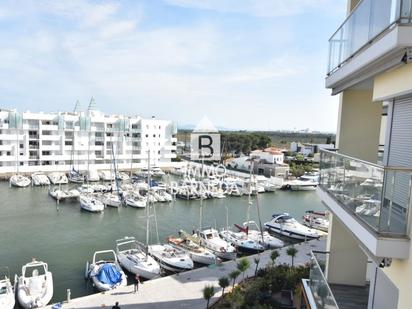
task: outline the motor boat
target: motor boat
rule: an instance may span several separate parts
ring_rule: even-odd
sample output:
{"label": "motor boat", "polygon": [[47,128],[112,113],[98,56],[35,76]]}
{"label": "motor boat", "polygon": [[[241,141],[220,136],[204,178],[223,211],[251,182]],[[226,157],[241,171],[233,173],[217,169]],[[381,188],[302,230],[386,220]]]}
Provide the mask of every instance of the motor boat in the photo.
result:
{"label": "motor boat", "polygon": [[11,176],[10,181],[10,185],[16,187],[26,187],[30,185],[31,183],[30,179],[28,177],[18,174]]}
{"label": "motor boat", "polygon": [[111,171],[103,170],[99,172],[100,179],[103,181],[113,181],[115,180],[115,176]]}
{"label": "motor boat", "polygon": [[162,177],[166,175],[164,171],[159,167],[153,166],[155,167],[151,167],[150,169],[152,173],[152,176],[155,177],[161,178]]}
{"label": "motor boat", "polygon": [[44,174],[39,172],[38,173],[34,173],[31,175],[32,183],[35,186],[45,186],[50,185],[50,181],[48,177]]}
{"label": "motor boat", "polygon": [[127,195],[124,201],[126,205],[131,207],[138,208],[145,208],[147,203],[147,199],[143,197],[133,194],[129,194],[131,195]]}
{"label": "motor boat", "polygon": [[266,248],[261,244],[249,238],[249,237],[246,233],[240,232],[235,232],[228,229],[224,229],[219,232],[219,234],[222,238],[236,247],[239,252],[247,253],[251,253],[253,254],[263,252]]}
{"label": "motor boat", "polygon": [[100,178],[99,174],[96,170],[90,169],[92,170],[89,170],[87,174],[86,179],[89,182],[96,182],[100,180]]}
{"label": "motor boat", "polygon": [[197,235],[200,244],[208,249],[218,257],[223,259],[230,260],[236,259],[237,252],[235,247],[234,247],[229,243],[225,240],[219,237],[218,231],[212,228],[205,228],[207,229],[198,230]]}
{"label": "motor boat", "polygon": [[73,168],[70,172],[69,171],[68,178],[69,182],[76,183],[83,183],[84,181],[85,180],[83,175],[81,175],[81,173]]}
{"label": "motor boat", "polygon": [[261,232],[258,226],[255,221],[248,221],[243,223],[243,227],[236,224],[235,225],[239,230],[239,231],[244,233],[248,235],[249,238],[261,244],[267,249],[271,249],[280,248],[284,246],[284,242],[281,240],[271,235],[266,231]]}
{"label": "motor boat", "polygon": [[289,184],[290,189],[293,191],[307,191],[316,190],[318,184],[319,183],[311,180],[307,180],[295,179],[297,180],[292,180]]}
{"label": "motor boat", "polygon": [[137,173],[136,174],[137,176],[141,178],[146,178],[150,175],[151,176],[153,176],[153,172],[151,169],[149,172],[148,168],[143,168]]}
{"label": "motor boat", "polygon": [[15,305],[15,296],[11,282],[8,276],[4,276],[4,278],[0,280],[0,308],[5,309],[13,309]]}
{"label": "motor boat", "polygon": [[118,172],[116,175],[116,179],[120,180],[121,181],[126,181],[130,179],[130,177],[127,173],[123,172]]}
{"label": "motor boat", "polygon": [[82,194],[91,194],[95,192],[95,191],[92,185],[88,184],[83,184],[76,189]]}
{"label": "motor boat", "polygon": [[93,260],[91,264],[87,261],[86,268],[86,278],[90,279],[97,290],[102,291],[106,291],[113,290],[119,287],[127,286],[127,277],[124,272],[121,268],[118,262],[116,254],[113,250],[105,250],[103,251],[96,251],[93,256]]}
{"label": "motor boat", "polygon": [[64,191],[67,197],[67,199],[79,199],[81,194],[79,190],[75,189],[71,189]]}
{"label": "motor boat", "polygon": [[380,215],[380,209],[381,201],[370,198],[371,199],[367,199],[363,200],[361,205],[356,207],[355,209],[355,213],[362,215],[379,217]]}
{"label": "motor boat", "polygon": [[60,172],[53,172],[48,175],[48,176],[50,180],[51,184],[57,185],[60,184],[66,184],[68,183],[68,179],[66,175],[64,173]]}
{"label": "motor boat", "polygon": [[197,242],[198,239],[191,236],[183,231],[179,231],[179,237],[173,237],[171,236],[167,238],[168,243],[173,246],[177,247],[186,252],[195,263],[208,265],[215,264],[217,258],[212,252],[205,248],[199,245]]}
{"label": "motor boat", "polygon": [[156,260],[157,260],[161,267],[169,271],[174,272],[178,272],[185,271],[193,269],[194,265],[192,260],[188,254],[183,250],[175,247],[169,244],[155,244],[148,246],[148,251],[151,256]]}
{"label": "motor boat", "polygon": [[67,198],[68,197],[65,191],[64,191],[57,187],[51,187],[48,192],[50,196],[56,200],[57,201],[63,200]]}
{"label": "motor boat", "polygon": [[105,193],[101,195],[101,201],[104,205],[117,208],[121,206],[121,200],[118,195],[119,194],[111,193]]}
{"label": "motor boat", "polygon": [[319,182],[320,178],[320,176],[319,172],[309,172],[311,173],[306,173],[303,175],[298,178],[305,181]]}
{"label": "motor boat", "polygon": [[301,240],[312,239],[317,239],[321,236],[316,230],[309,228],[303,225],[287,213],[280,214],[272,214],[272,220],[264,224],[267,229],[272,232],[285,236],[292,238]]}
{"label": "motor boat", "polygon": [[305,212],[307,213],[303,216],[303,224],[311,228],[317,229],[326,232],[328,232],[329,227],[328,212],[318,212],[310,210]]}
{"label": "motor boat", "polygon": [[17,299],[21,307],[26,308],[37,308],[46,306],[51,301],[53,294],[53,284],[52,273],[48,269],[48,265],[44,262],[33,260],[22,267],[22,272],[21,276],[15,279]]}
{"label": "motor boat", "polygon": [[148,254],[146,249],[143,244],[139,242],[133,237],[126,237],[116,241],[116,252],[118,260],[121,266],[128,271],[132,273],[140,276],[146,279],[152,279],[160,276],[161,269],[159,264],[153,257]]}
{"label": "motor boat", "polygon": [[154,193],[158,194],[157,195],[156,198],[159,200],[158,196],[159,197],[161,198],[161,201],[166,202],[172,202],[173,200],[173,199],[172,195],[167,192],[165,187],[161,187],[159,186],[157,187],[152,188]]}
{"label": "motor boat", "polygon": [[81,209],[82,209],[89,212],[103,212],[104,210],[104,204],[92,195],[87,195],[81,194],[80,197],[80,205]]}

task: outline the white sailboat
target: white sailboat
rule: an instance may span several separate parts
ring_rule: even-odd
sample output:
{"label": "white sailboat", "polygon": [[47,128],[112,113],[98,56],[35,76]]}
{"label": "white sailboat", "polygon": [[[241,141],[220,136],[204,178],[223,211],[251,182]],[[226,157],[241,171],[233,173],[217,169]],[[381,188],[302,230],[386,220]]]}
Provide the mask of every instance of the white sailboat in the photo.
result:
{"label": "white sailboat", "polygon": [[5,309],[13,309],[15,305],[15,296],[11,282],[8,275],[5,275],[2,280],[0,277],[0,308]]}
{"label": "white sailboat", "polygon": [[119,263],[124,268],[131,273],[136,274],[146,279],[152,279],[160,276],[161,271],[160,266],[155,259],[148,254],[143,244],[139,242],[133,237],[126,237],[116,241],[116,251]]}
{"label": "white sailboat", "polygon": [[131,207],[138,208],[145,208],[147,205],[147,199],[136,194],[130,194],[126,196],[124,201],[126,205]]}
{"label": "white sailboat", "polygon": [[30,185],[31,183],[30,179],[27,177],[20,174],[16,174],[16,175],[11,176],[10,181],[10,185],[16,187],[26,187]]}
{"label": "white sailboat", "polygon": [[66,175],[64,173],[60,172],[53,172],[48,175],[48,176],[50,180],[51,184],[57,185],[60,184],[66,184],[68,183],[68,179]]}
{"label": "white sailboat", "polygon": [[63,200],[67,198],[68,196],[65,192],[58,187],[51,187],[48,192],[51,197],[53,198],[57,201]]}
{"label": "white sailboat", "polygon": [[50,185],[50,181],[48,177],[44,174],[40,172],[36,172],[31,175],[32,183],[35,186],[43,186]]}
{"label": "white sailboat", "polygon": [[82,194],[80,196],[80,205],[81,209],[82,209],[89,212],[103,212],[104,210],[104,204],[92,195],[88,195]]}
{"label": "white sailboat", "polygon": [[32,260],[34,261],[28,263],[22,267],[22,273],[20,277],[16,278],[17,285],[16,290],[17,298],[21,307],[29,309],[43,307],[49,303],[53,295],[53,284],[52,273],[48,269],[48,265],[44,262]]}
{"label": "white sailboat", "polygon": [[118,262],[116,253],[112,250],[105,250],[101,251],[97,251],[94,253],[92,262],[90,265],[87,261],[86,268],[86,277],[90,278],[96,288],[100,291],[106,291],[113,290],[119,287],[127,286],[127,277],[121,268]]}
{"label": "white sailboat", "polygon": [[100,199],[101,201],[104,205],[117,208],[121,206],[121,200],[117,194],[113,193],[105,193],[101,195]]}
{"label": "white sailboat", "polygon": [[284,246],[284,242],[281,240],[271,235],[266,231],[261,231],[255,221],[247,221],[243,223],[243,227],[235,224],[236,227],[241,231],[242,231],[247,234],[249,238],[262,244],[267,249],[271,249],[280,248]]}

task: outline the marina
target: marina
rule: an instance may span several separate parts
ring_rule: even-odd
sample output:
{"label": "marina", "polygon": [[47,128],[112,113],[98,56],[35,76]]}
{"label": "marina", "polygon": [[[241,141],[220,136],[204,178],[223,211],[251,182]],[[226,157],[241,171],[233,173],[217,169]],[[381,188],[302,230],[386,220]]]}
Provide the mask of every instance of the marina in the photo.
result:
{"label": "marina", "polygon": [[[35,258],[48,263],[49,271],[53,273],[54,292],[52,303],[66,299],[67,289],[70,289],[72,298],[91,294],[96,292],[91,283],[84,280],[86,261],[92,262],[91,258],[96,251],[116,249],[116,240],[126,236],[131,236],[142,242],[146,241],[146,218],[145,209],[138,209],[131,207],[106,207],[102,213],[92,213],[80,210],[80,202],[74,198],[58,203],[48,194],[48,187],[10,188],[8,183],[1,182],[0,191],[3,201],[0,211],[1,220],[0,231],[3,236],[1,246],[9,250],[0,250],[0,264],[10,267],[10,274],[20,273],[21,267]],[[149,230],[149,244],[166,243],[167,237],[177,236],[180,229],[189,232],[196,231],[199,227],[200,204],[202,203],[202,226],[212,228],[212,230],[220,231],[228,226],[235,231],[234,224],[241,224],[249,219],[258,222],[256,203],[256,195],[251,197],[250,217],[246,216],[250,199],[245,194],[241,197],[233,196],[222,198],[187,200],[177,199],[171,202],[155,203],[156,222],[159,240],[154,227]],[[277,191],[258,194],[262,222],[269,221],[274,213],[287,212],[300,221],[307,210],[324,211],[323,206],[314,192]],[[60,185],[62,191],[67,192],[79,186],[79,184]],[[127,272],[129,284],[133,282],[134,275]],[[19,243],[18,247],[13,244]]]}

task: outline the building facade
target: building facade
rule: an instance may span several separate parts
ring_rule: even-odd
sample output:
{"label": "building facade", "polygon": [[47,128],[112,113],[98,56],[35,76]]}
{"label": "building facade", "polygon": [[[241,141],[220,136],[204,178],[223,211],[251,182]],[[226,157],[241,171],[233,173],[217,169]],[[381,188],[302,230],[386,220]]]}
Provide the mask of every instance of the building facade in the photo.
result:
{"label": "building facade", "polygon": [[329,41],[329,65],[326,80],[326,87],[332,90],[332,94],[340,96],[337,137],[338,152],[321,151],[320,167],[321,179],[317,193],[332,214],[326,253],[326,268],[321,271],[316,257],[312,258],[314,267],[305,289],[311,308],[322,308],[326,303],[328,308],[372,308],[376,309],[411,308],[412,270],[411,238],[412,142],[412,2],[396,0],[368,1],[348,0],[348,16]]}
{"label": "building facade", "polygon": [[148,167],[149,150],[151,166],[168,167],[172,166],[172,159],[176,157],[176,126],[171,120],[145,119],[138,116],[109,115],[93,110],[82,112],[37,113],[27,112],[20,113],[14,110],[0,110],[0,175],[6,175],[18,172],[22,173],[62,171],[67,173],[72,167],[83,172],[89,169],[101,170],[111,168],[114,158],[120,171]]}

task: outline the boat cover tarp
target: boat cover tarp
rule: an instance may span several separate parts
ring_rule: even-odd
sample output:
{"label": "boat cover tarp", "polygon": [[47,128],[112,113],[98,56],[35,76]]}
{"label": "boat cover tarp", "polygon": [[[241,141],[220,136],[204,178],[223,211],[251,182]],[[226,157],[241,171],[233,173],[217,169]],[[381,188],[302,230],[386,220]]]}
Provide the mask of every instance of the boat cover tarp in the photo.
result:
{"label": "boat cover tarp", "polygon": [[110,285],[114,285],[121,282],[122,280],[121,273],[116,269],[115,265],[111,264],[104,264],[101,268],[99,273],[98,275],[98,279],[101,283]]}

